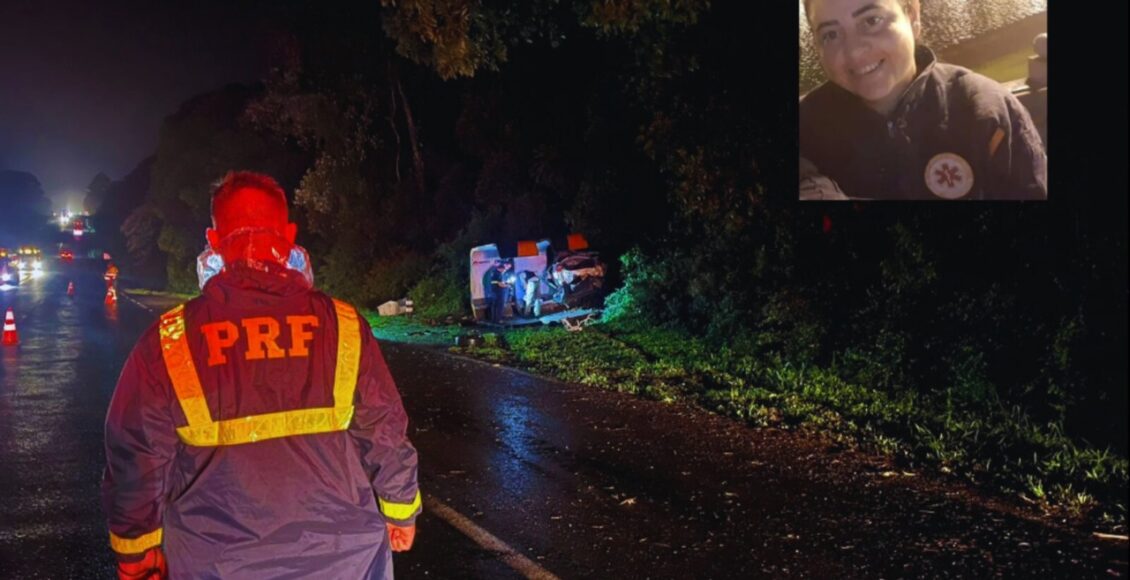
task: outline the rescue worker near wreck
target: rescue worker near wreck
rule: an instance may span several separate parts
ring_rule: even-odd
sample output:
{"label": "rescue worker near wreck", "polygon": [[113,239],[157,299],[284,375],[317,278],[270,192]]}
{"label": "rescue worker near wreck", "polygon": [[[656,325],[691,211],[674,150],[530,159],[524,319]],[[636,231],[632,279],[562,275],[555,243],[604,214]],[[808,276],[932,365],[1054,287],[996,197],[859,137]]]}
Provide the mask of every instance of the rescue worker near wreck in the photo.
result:
{"label": "rescue worker near wreck", "polygon": [[969,200],[1042,200],[1047,198],[1046,159],[1042,141],[1025,107],[1002,84],[962,67],[939,63],[931,50],[917,42],[921,28],[919,0],[805,0],[804,6],[820,62],[829,80],[803,97],[800,104],[800,199]]}
{"label": "rescue worker near wreck", "polygon": [[212,196],[213,227],[205,231],[209,247],[197,261],[203,295],[167,312],[145,332],[127,360],[113,396],[106,421],[105,445],[107,462],[101,496],[120,578],[391,578],[393,552],[411,548],[421,501],[417,485],[417,452],[406,437],[407,418],[398,392],[369,326],[352,306],[315,290],[306,250],[294,244],[297,228],[288,218],[285,194],[272,177],[248,172],[228,173]]}
{"label": "rescue worker near wreck", "polygon": [[507,275],[512,265],[509,261],[495,260],[492,267],[486,271],[483,277],[483,286],[489,314],[489,320],[496,323],[501,322],[504,317],[505,309],[510,300],[510,285],[507,280]]}
{"label": "rescue worker near wreck", "polygon": [[486,319],[494,323],[494,316],[495,310],[494,305],[498,298],[497,294],[498,286],[501,283],[500,260],[494,259],[484,273],[481,280],[486,310]]}

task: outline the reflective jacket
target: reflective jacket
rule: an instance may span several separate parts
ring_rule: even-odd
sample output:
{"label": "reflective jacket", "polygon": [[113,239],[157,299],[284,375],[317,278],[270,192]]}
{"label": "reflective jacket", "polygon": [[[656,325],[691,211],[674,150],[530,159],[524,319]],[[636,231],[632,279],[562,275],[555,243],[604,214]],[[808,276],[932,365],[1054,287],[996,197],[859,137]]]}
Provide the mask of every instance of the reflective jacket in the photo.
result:
{"label": "reflective jacket", "polygon": [[397,390],[369,326],[352,306],[309,289],[294,271],[265,272],[235,267],[209,280],[201,296],[170,311],[146,331],[126,362],[107,415],[105,439],[107,463],[102,486],[103,506],[108,518],[111,546],[121,560],[132,560],[152,546],[163,545],[172,578],[388,578],[393,570],[385,522],[411,524],[420,510],[416,452],[406,436],[407,419]]}
{"label": "reflective jacket", "polygon": [[829,81],[804,96],[800,104],[800,156],[814,163],[819,173],[834,180],[846,195],[854,198],[924,200],[954,199],[1039,200],[1047,198],[1046,159],[1042,141],[1025,107],[1000,83],[961,67],[937,62],[930,49],[919,46],[915,55],[919,72],[889,116],[879,114],[854,95]]}

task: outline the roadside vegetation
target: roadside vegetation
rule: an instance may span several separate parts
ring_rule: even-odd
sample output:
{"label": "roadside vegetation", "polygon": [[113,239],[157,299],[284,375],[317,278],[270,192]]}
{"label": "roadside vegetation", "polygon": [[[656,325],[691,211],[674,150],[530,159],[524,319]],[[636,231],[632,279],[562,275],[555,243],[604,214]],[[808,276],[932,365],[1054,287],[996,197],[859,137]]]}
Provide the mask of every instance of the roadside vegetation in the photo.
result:
{"label": "roadside vegetation", "polygon": [[382,317],[372,310],[363,310],[362,314],[369,322],[376,337],[381,340],[431,346],[440,346],[444,347],[454,345],[456,337],[463,333],[463,328],[453,324],[427,324],[420,318],[402,316]]}
{"label": "roadside vegetation", "polygon": [[156,290],[141,288],[129,288],[124,291],[131,295],[143,297],[163,298],[164,299],[186,301],[190,300],[199,295],[199,292],[190,293],[188,292],[179,292]]}
{"label": "roadside vegetation", "polygon": [[[1020,409],[998,400],[982,404],[961,403],[952,394],[964,384],[934,396],[909,389],[893,391],[845,379],[843,369],[793,365],[779,358],[744,355],[725,347],[714,347],[688,333],[625,320],[590,325],[580,332],[569,332],[560,326],[539,326],[483,333],[453,324],[430,324],[413,317],[381,317],[367,313],[375,335],[383,340],[444,347],[453,353],[516,367],[572,383],[625,392],[668,403],[686,403],[760,427],[816,430],[848,446],[885,455],[906,469],[930,469],[1018,497],[1049,512],[1064,514],[1111,531],[1125,533],[1128,460],[1109,449],[1097,449],[1070,439],[1058,423],[1036,423]],[[455,337],[470,333],[480,335],[476,347],[455,347]]]}

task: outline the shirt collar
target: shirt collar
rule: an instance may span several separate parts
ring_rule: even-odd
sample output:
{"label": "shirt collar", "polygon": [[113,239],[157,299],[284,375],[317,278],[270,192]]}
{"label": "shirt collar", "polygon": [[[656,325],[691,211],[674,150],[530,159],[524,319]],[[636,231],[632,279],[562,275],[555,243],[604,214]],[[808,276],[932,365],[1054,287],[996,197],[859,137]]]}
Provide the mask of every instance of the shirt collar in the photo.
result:
{"label": "shirt collar", "polygon": [[918,73],[913,81],[907,86],[893,112],[891,117],[899,117],[905,115],[912,106],[921,99],[928,86],[928,79],[933,72],[937,60],[933,51],[927,47],[918,44],[915,51],[915,60]]}
{"label": "shirt collar", "polygon": [[304,294],[311,289],[301,273],[282,266],[272,264],[265,267],[252,267],[246,264],[238,262],[227,266],[220,272],[208,280],[203,289],[204,294],[223,303],[239,306],[259,306],[275,304],[292,297]]}

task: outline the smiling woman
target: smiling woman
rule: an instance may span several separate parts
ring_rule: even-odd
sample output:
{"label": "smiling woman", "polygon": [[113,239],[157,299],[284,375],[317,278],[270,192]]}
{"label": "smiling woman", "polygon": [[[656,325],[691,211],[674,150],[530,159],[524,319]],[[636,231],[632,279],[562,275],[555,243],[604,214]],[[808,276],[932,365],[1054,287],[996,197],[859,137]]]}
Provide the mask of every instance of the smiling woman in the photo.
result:
{"label": "smiling woman", "polygon": [[1046,159],[1042,142],[1026,108],[1003,85],[965,68],[938,62],[934,52],[919,42],[923,24],[918,0],[805,0],[803,6],[806,23],[826,81],[800,98],[800,200],[880,199],[885,200],[925,200],[1046,199]]}

